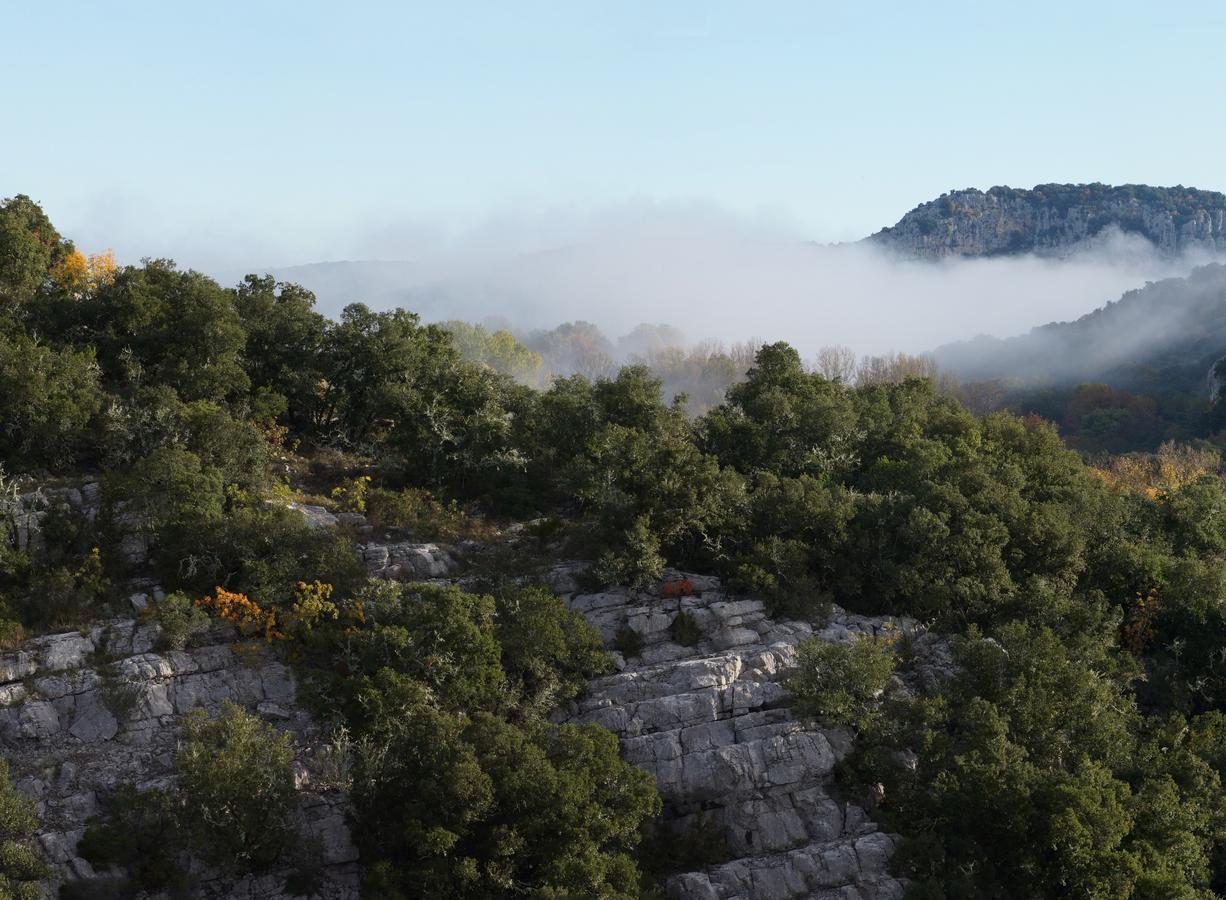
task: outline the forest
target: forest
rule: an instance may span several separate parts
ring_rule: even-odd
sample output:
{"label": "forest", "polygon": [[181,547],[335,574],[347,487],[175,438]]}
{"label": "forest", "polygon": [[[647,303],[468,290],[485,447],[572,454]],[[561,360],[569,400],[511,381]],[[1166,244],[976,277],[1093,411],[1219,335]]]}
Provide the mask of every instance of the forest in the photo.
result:
{"label": "forest", "polygon": [[[617,737],[595,725],[554,725],[548,714],[611,665],[595,631],[529,575],[536,560],[500,551],[503,534],[527,528],[540,559],[587,559],[590,586],[658,584],[666,567],[718,575],[737,592],[766,600],[774,616],[820,622],[833,603],[854,612],[913,616],[951,639],[958,672],[933,692],[907,697],[886,688],[890,671],[907,665],[906,646],[804,654],[794,693],[807,715],[853,727],[858,749],[839,776],[850,797],[879,786],[878,819],[904,838],[897,866],[913,897],[1205,898],[1226,894],[1226,498],[1218,449],[1210,441],[1088,448],[1142,452],[1088,456],[1066,444],[1057,425],[1032,412],[970,410],[929,365],[894,358],[852,371],[833,353],[819,367],[782,342],[700,352],[688,363],[647,342],[635,361],[557,377],[543,360],[568,334],[518,338],[464,323],[424,324],[413,312],[349,305],[336,322],[321,316],[305,289],[252,274],[232,288],[158,258],[130,266],[77,249],[27,196],[0,205],[0,528],[22,493],[90,472],[103,481],[102,510],[95,523],[52,510],[40,549],[0,540],[0,647],[120,613],[131,572],[124,541],[145,540],[168,595],[152,612],[180,647],[209,622],[224,621],[275,648],[298,672],[320,717],[351,737],[353,824],[368,897],[655,897],[669,861],[650,858],[642,841],[660,807],[652,779],[620,758]],[[291,791],[278,738],[237,708],[189,723],[179,745],[177,786],[163,790],[117,789],[82,840],[89,859],[117,872],[112,896],[186,889],[178,848],[245,873],[297,859],[300,894],[310,894],[311,865],[282,816]],[[374,524],[477,544],[476,587],[370,581],[345,532],[313,531],[287,504],[296,500],[363,512]],[[33,812],[0,778],[0,894],[32,898],[45,871],[31,842]]]}

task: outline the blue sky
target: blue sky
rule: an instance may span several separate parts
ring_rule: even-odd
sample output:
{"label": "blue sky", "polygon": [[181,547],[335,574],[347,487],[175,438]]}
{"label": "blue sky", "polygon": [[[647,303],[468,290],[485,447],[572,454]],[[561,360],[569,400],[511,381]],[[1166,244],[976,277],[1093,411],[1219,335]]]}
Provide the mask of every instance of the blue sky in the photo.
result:
{"label": "blue sky", "polygon": [[1226,95],[1218,69],[1226,34],[1226,3],[951,3],[687,2],[213,3],[9,3],[4,7],[0,75],[6,136],[0,142],[0,197],[23,191],[41,201],[60,227],[90,246],[114,245],[122,256],[171,255],[194,265],[284,264],[347,256],[398,256],[398,247],[499,223],[571,221],[613,210],[686,208],[739,218],[814,240],[851,240],[892,222],[915,204],[951,188],[1060,181],[1148,182],[1225,189]]}

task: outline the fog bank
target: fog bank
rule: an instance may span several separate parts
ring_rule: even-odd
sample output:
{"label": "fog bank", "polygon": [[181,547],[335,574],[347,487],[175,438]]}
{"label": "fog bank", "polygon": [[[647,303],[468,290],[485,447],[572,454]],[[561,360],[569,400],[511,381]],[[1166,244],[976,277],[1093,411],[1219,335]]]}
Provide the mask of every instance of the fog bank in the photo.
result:
{"label": "fog bank", "polygon": [[[1077,318],[1150,280],[1185,274],[1207,257],[1161,259],[1143,238],[1111,231],[1063,260],[1030,256],[924,262],[896,260],[867,244],[820,245],[799,239],[785,229],[724,216],[656,213],[637,216],[622,213],[575,226],[546,229],[539,226],[530,234],[508,219],[462,238],[415,245],[415,259],[405,262],[333,262],[273,270],[279,278],[300,282],[318,293],[322,310],[333,316],[347,303],[360,300],[378,309],[405,306],[429,320],[499,318],[519,329],[548,328],[572,319],[594,322],[611,336],[625,334],[640,322],[668,322],[690,338],[788,340],[807,356],[826,344],[847,344],[861,353],[922,352],[951,341],[984,334],[1006,338],[1047,322]],[[541,237],[559,242],[548,249],[523,249]]]}

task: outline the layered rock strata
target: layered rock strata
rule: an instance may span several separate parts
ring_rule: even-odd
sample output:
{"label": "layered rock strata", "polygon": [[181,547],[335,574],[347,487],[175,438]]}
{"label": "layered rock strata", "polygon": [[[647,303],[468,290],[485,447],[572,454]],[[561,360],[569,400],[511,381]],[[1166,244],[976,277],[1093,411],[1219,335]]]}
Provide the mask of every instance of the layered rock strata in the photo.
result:
{"label": "layered rock strata", "polygon": [[[224,700],[239,703],[295,738],[297,798],[294,824],[303,840],[319,848],[323,871],[322,898],[346,900],[360,896],[357,854],[346,825],[343,793],[312,782],[321,737],[309,714],[297,705],[294,675],[259,648],[219,642],[187,651],[156,649],[157,627],[126,621],[93,626],[89,631],[51,635],[27,642],[21,650],[0,654],[0,743],[16,789],[37,804],[41,826],[38,840],[59,881],[96,878],[100,874],[75,852],[88,818],[97,811],[100,797],[120,783],[130,782],[142,789],[172,784],[178,730],[183,714],[196,708],[215,713]],[[269,900],[284,897],[285,871],[235,882],[193,863],[192,878],[203,896]]]}
{"label": "layered rock strata", "polygon": [[[914,625],[897,619],[861,617],[836,609],[821,628],[802,621],[771,621],[761,601],[729,597],[716,579],[676,574],[673,585],[684,584],[690,594],[674,598],[621,590],[581,594],[574,579],[576,566],[554,571],[553,586],[599,630],[610,647],[630,628],[642,638],[643,652],[630,660],[617,655],[619,672],[593,682],[585,696],[558,713],[559,721],[596,722],[620,735],[626,759],[654,775],[665,805],[665,821],[677,833],[696,828],[725,842],[731,859],[703,870],[674,875],[666,885],[673,900],[782,900],[805,897],[848,900],[885,900],[902,896],[904,884],[889,871],[896,837],[881,831],[862,807],[840,798],[833,786],[833,769],[852,749],[852,734],[844,728],[826,728],[796,719],[781,680],[795,664],[797,644],[809,638],[848,643],[857,635]],[[948,665],[948,650],[933,635],[921,634],[915,642],[921,662],[911,680],[934,681]],[[688,646],[677,642],[675,620],[685,613]]]}

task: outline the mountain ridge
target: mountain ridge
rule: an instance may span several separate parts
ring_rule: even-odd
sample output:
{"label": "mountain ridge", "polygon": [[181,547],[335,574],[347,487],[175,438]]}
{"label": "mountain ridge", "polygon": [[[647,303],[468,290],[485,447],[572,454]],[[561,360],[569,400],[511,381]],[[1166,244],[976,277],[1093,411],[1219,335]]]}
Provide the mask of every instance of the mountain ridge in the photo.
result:
{"label": "mountain ridge", "polygon": [[997,186],[985,191],[973,188],[952,191],[918,205],[896,222],[863,240],[904,258],[937,260],[949,257],[986,257],[1029,253],[1060,258],[1071,254],[1102,234],[1115,230],[1144,237],[1165,257],[1193,250],[1214,252],[1226,249],[1226,194],[1181,186],[1153,187],[1146,185],[1052,184],[1025,189]]}

